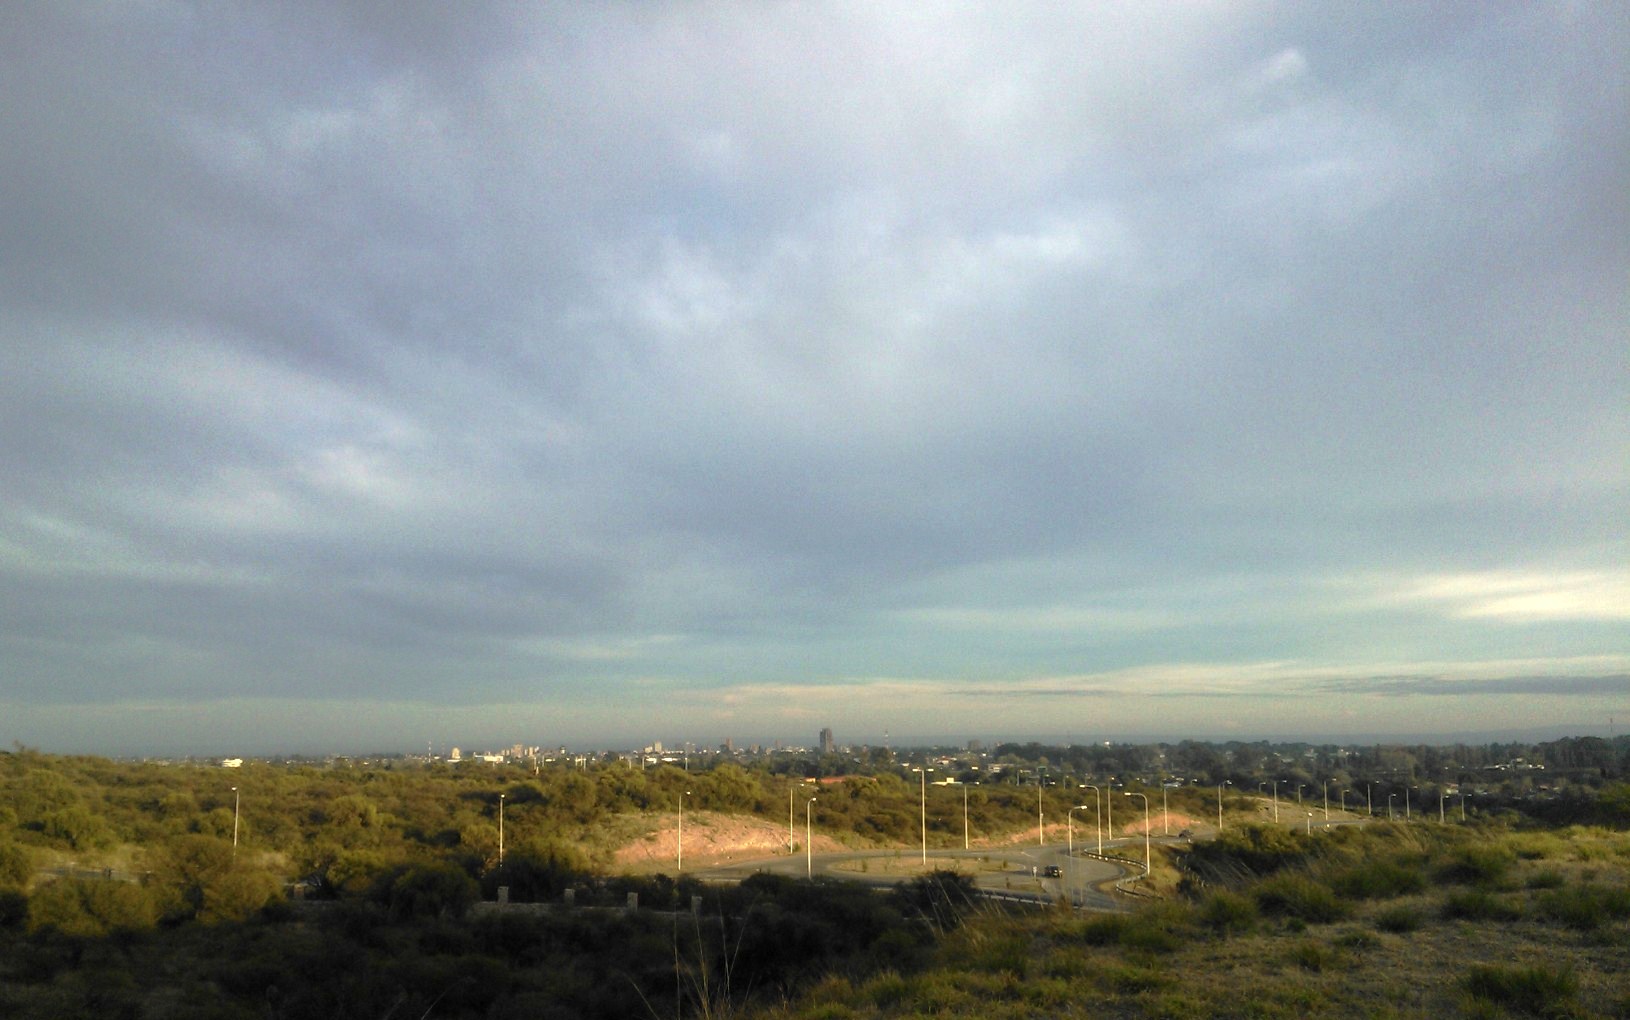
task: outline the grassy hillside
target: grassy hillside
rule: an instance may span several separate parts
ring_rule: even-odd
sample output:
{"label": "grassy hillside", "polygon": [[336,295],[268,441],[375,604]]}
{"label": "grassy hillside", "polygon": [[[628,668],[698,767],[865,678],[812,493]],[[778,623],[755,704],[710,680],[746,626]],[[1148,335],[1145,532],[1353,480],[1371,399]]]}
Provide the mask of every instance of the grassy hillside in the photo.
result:
{"label": "grassy hillside", "polygon": [[1131,915],[1080,916],[1061,911],[1025,916],[985,910],[939,940],[930,962],[918,969],[891,969],[861,978],[832,976],[793,1002],[749,1014],[761,1020],[834,1020],[889,1017],[1010,1018],[1053,1017],[1367,1017],[1630,1016],[1630,836],[1591,828],[1541,832],[1383,824],[1312,836],[1257,829],[1196,853],[1187,897],[1152,904]]}

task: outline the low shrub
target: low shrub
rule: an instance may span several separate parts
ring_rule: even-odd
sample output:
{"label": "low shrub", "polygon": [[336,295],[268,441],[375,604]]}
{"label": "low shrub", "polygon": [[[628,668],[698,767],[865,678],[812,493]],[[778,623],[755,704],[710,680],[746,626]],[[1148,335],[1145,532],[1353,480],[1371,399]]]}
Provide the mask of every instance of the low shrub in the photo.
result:
{"label": "low shrub", "polygon": [[1561,873],[1552,869],[1547,869],[1530,875],[1526,882],[1527,887],[1536,890],[1561,888],[1565,883],[1565,878]]}
{"label": "low shrub", "polygon": [[1197,919],[1202,926],[1223,933],[1241,933],[1249,931],[1258,923],[1259,913],[1256,903],[1246,896],[1226,891],[1217,891],[1209,895],[1201,902],[1196,913]]}
{"label": "low shrub", "polygon": [[1370,860],[1338,873],[1330,879],[1330,886],[1341,896],[1354,899],[1382,899],[1420,892],[1425,888],[1425,879],[1419,870],[1408,868],[1387,860]]}
{"label": "low shrub", "polygon": [[1267,913],[1314,923],[1326,923],[1346,917],[1350,911],[1349,905],[1339,899],[1330,887],[1304,875],[1282,874],[1260,882],[1253,891],[1258,906]]}
{"label": "low shrub", "polygon": [[1519,919],[1522,915],[1521,907],[1487,890],[1475,889],[1453,892],[1444,899],[1441,909],[1442,916],[1447,919],[1490,921],[1507,921]]}
{"label": "low shrub", "polygon": [[1342,934],[1335,939],[1334,944],[1346,949],[1365,950],[1376,948],[1382,944],[1381,940],[1370,931],[1355,928]]}
{"label": "low shrub", "polygon": [[1076,932],[1076,937],[1086,944],[1096,946],[1108,946],[1118,944],[1130,922],[1129,916],[1120,914],[1105,914],[1089,919],[1080,925]]}
{"label": "low shrub", "polygon": [[1538,899],[1538,912],[1544,918],[1580,930],[1593,930],[1610,920],[1630,916],[1630,887],[1605,888],[1591,884],[1586,884],[1544,891]]}
{"label": "low shrub", "polygon": [[1375,924],[1378,929],[1392,933],[1405,933],[1417,930],[1422,926],[1424,919],[1420,911],[1413,906],[1399,905],[1386,909],[1375,916]]}
{"label": "low shrub", "polygon": [[1438,868],[1438,879],[1450,883],[1494,887],[1500,885],[1506,878],[1515,863],[1515,854],[1505,846],[1497,844],[1475,844],[1460,848]]}
{"label": "low shrub", "polygon": [[1578,980],[1571,967],[1552,968],[1543,966],[1511,967],[1496,965],[1473,965],[1464,980],[1466,990],[1474,997],[1507,1008],[1542,1016],[1566,1015],[1572,1012],[1573,1001],[1578,991]]}
{"label": "low shrub", "polygon": [[1321,943],[1309,940],[1299,943],[1290,950],[1288,957],[1291,962],[1306,970],[1320,972],[1333,966],[1338,961],[1338,954],[1331,948]]}

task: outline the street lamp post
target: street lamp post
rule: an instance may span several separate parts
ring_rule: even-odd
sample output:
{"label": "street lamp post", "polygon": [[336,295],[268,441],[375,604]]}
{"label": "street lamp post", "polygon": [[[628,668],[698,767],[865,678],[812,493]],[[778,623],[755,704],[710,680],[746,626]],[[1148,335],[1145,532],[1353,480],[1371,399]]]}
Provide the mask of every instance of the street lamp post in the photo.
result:
{"label": "street lamp post", "polygon": [[1311,836],[1311,825],[1313,814],[1310,810],[1306,812],[1307,822],[1307,835]]}
{"label": "street lamp post", "polygon": [[1103,856],[1103,813],[1101,808],[1102,792],[1098,786],[1091,784],[1082,784],[1081,788],[1088,788],[1093,790],[1095,794],[1095,820],[1097,831],[1098,852],[1099,856]]}
{"label": "street lamp post", "polygon": [[1404,796],[1406,807],[1406,821],[1409,821],[1411,817],[1410,800],[1410,791],[1412,788],[1406,785]]}
{"label": "street lamp post", "polygon": [[1387,817],[1389,822],[1393,820],[1393,803],[1396,797],[1396,793],[1389,793],[1388,797],[1387,812]]}
{"label": "street lamp post", "polygon": [[1163,835],[1169,836],[1169,819],[1168,792],[1164,780],[1162,786],[1163,818]]}
{"label": "street lamp post", "polygon": [[1370,817],[1374,817],[1373,804],[1373,783],[1366,783],[1366,790],[1367,810]]}
{"label": "street lamp post", "polygon": [[1329,804],[1328,791],[1329,781],[1328,779],[1323,782],[1323,802],[1324,818],[1327,824],[1329,821]]}
{"label": "street lamp post", "polygon": [[1040,774],[1038,771],[1038,846],[1044,845],[1044,824],[1043,801],[1044,785]]}
{"label": "street lamp post", "polygon": [[233,786],[234,800],[233,851],[234,858],[238,844],[240,811],[241,799],[241,792],[237,786]]}
{"label": "street lamp post", "polygon": [[691,791],[686,790],[678,799],[676,872],[682,872],[683,866],[683,807],[685,797],[691,796]]}
{"label": "street lamp post", "polygon": [[1127,792],[1124,794],[1129,797],[1140,797],[1144,800],[1146,813],[1145,832],[1145,877],[1151,873],[1152,860],[1150,842],[1150,828],[1152,827],[1150,819],[1149,801],[1146,795],[1141,793]]}
{"label": "street lamp post", "polygon": [[1279,820],[1279,808],[1277,800],[1277,780],[1272,780],[1273,813],[1274,821],[1277,824]]}
{"label": "street lamp post", "polygon": [[1444,802],[1445,798],[1444,790],[1440,787],[1439,793],[1440,825],[1445,823],[1445,806]]}
{"label": "street lamp post", "polygon": [[498,863],[501,868],[504,856],[504,812],[506,795],[500,792],[499,817]]}
{"label": "street lamp post", "polygon": [[806,803],[806,870],[808,878],[812,878],[812,807],[817,798],[811,796]]}
{"label": "street lamp post", "polygon": [[922,856],[922,863],[925,869],[926,867],[926,774],[933,769],[913,767],[912,771],[918,772],[920,776],[920,802],[921,824]]}
{"label": "street lamp post", "polygon": [[1075,905],[1075,860],[1073,850],[1073,810],[1086,810],[1087,805],[1081,805],[1070,808],[1067,812],[1067,836],[1068,840],[1067,853],[1067,864],[1070,869],[1068,878],[1071,905]]}
{"label": "street lamp post", "polygon": [[968,792],[967,785],[964,781],[962,785],[964,796],[964,850],[969,849],[969,825],[968,802]]}
{"label": "street lamp post", "polygon": [[1218,798],[1217,802],[1218,818],[1217,828],[1219,833],[1223,830],[1223,786],[1227,785],[1231,785],[1231,781],[1225,781],[1217,786],[1217,790]]}

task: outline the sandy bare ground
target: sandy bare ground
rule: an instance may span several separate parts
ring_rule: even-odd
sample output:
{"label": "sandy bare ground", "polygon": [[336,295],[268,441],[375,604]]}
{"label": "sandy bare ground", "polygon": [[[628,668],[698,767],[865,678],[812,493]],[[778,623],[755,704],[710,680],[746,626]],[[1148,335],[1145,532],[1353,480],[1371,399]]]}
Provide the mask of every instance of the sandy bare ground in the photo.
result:
{"label": "sandy bare ground", "polygon": [[[684,860],[687,866],[702,867],[787,854],[788,850],[787,826],[754,817],[698,811],[685,814],[683,837]],[[614,852],[613,869],[623,871],[673,871],[676,866],[680,840],[675,815],[658,816],[649,816],[650,829]],[[1178,833],[1185,829],[1198,830],[1205,823],[1175,811],[1164,818],[1158,811],[1150,818],[1151,834]],[[1036,843],[1037,830],[1033,826],[997,837],[972,839],[970,846],[978,850]],[[813,840],[815,853],[835,853],[856,849],[817,831]],[[1145,822],[1140,811],[1135,821],[1116,820],[1115,837],[1142,834]],[[1067,839],[1067,825],[1050,821],[1042,830],[1046,843],[1061,843]],[[1079,843],[1092,837],[1097,830],[1090,818],[1084,822],[1078,815],[1074,827],[1074,838]],[[794,839],[799,853],[803,851],[804,831],[801,825],[795,827]],[[905,850],[918,845],[914,842],[901,845]]]}
{"label": "sandy bare ground", "polygon": [[[686,813],[683,832],[684,859],[687,867],[714,865],[786,854],[788,850],[788,831],[786,826],[757,818],[698,811]],[[679,846],[679,834],[676,816],[659,819],[651,817],[652,828],[643,836],[617,850],[613,858],[613,868],[630,871],[673,871],[676,865]],[[816,853],[841,852],[850,848],[818,832],[814,834],[813,847]],[[798,825],[795,834],[797,846],[801,853],[804,845],[804,829]]]}

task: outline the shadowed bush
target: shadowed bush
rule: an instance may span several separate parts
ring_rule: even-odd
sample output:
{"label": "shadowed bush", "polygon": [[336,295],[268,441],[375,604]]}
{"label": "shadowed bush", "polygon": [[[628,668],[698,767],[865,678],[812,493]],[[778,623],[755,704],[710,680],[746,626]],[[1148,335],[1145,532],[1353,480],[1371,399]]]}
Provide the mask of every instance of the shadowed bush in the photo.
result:
{"label": "shadowed bush", "polygon": [[1484,921],[1507,921],[1519,919],[1522,915],[1521,907],[1485,890],[1478,889],[1455,892],[1446,897],[1441,908],[1441,914],[1446,919]]}
{"label": "shadowed bush", "polygon": [[1314,923],[1326,923],[1346,917],[1351,910],[1329,887],[1307,876],[1286,874],[1273,877],[1258,884],[1253,891],[1257,904],[1266,913]]}
{"label": "shadowed bush", "polygon": [[1330,879],[1330,886],[1342,897],[1354,899],[1384,899],[1420,892],[1426,887],[1424,877],[1418,869],[1408,868],[1387,860],[1371,860],[1339,872]]}
{"label": "shadowed bush", "polygon": [[1196,915],[1198,921],[1202,926],[1224,934],[1248,932],[1259,922],[1259,912],[1255,901],[1246,896],[1226,891],[1218,891],[1207,896],[1198,907]]}
{"label": "shadowed bush", "polygon": [[1496,965],[1473,965],[1464,980],[1465,987],[1472,996],[1508,1008],[1540,1016],[1571,1016],[1574,998],[1578,990],[1578,981],[1571,968],[1525,967],[1508,967]]}
{"label": "shadowed bush", "polygon": [[1515,854],[1505,846],[1484,843],[1462,847],[1438,868],[1438,878],[1445,882],[1493,887],[1503,882],[1515,864]]}
{"label": "shadowed bush", "polygon": [[1424,919],[1420,911],[1411,906],[1393,906],[1375,916],[1375,924],[1378,929],[1392,933],[1405,933],[1417,930],[1422,926]]}
{"label": "shadowed bush", "polygon": [[1607,888],[1586,884],[1546,891],[1538,898],[1538,912],[1544,918],[1580,930],[1593,930],[1610,920],[1630,917],[1630,887]]}

